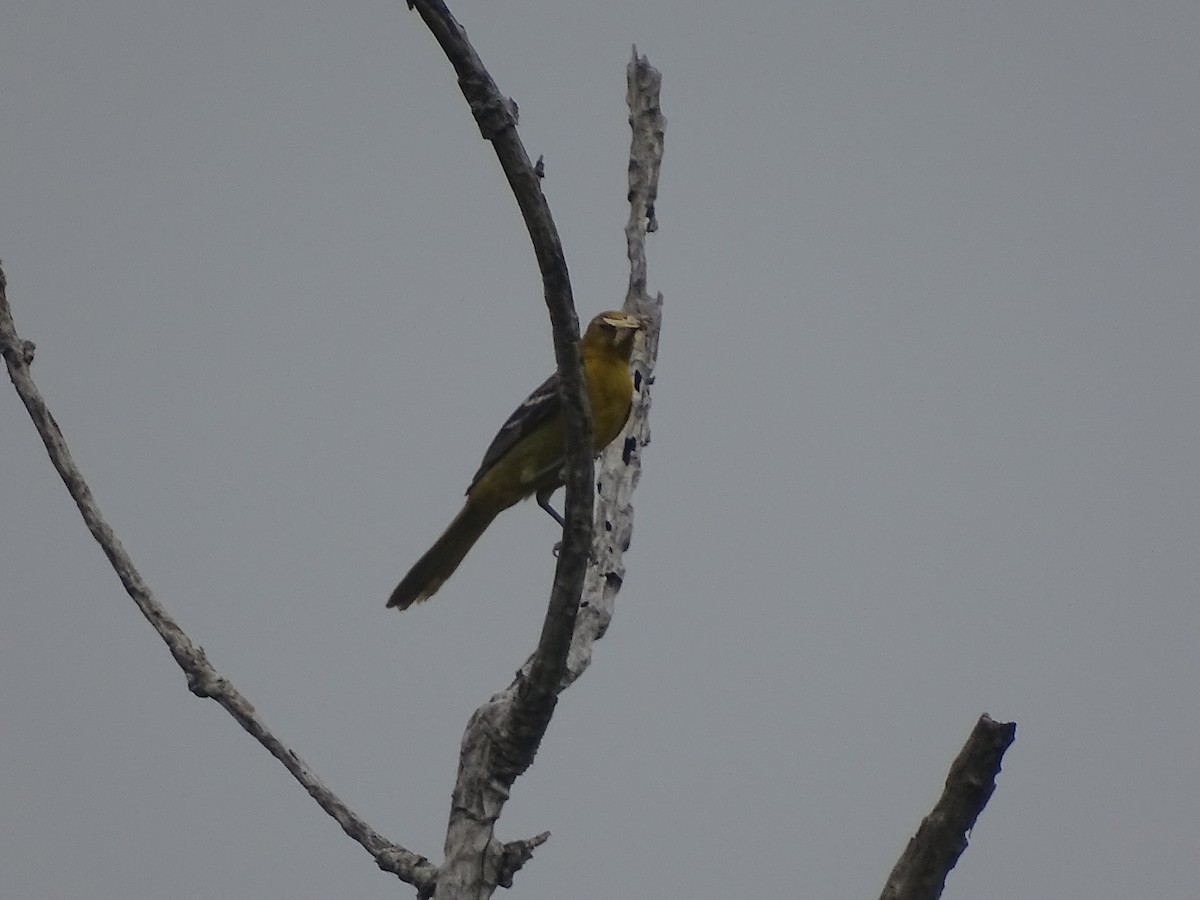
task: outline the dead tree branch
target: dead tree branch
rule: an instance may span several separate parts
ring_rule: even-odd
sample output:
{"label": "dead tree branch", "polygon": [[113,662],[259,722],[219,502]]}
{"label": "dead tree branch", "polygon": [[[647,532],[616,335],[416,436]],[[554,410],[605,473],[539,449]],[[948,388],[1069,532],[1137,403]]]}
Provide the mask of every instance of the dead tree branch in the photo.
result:
{"label": "dead tree branch", "polygon": [[100,510],[91,491],[70,452],[62,432],[34,382],[30,370],[34,348],[32,342],[22,340],[17,333],[7,298],[4,274],[0,270],[0,348],[12,382],[27,409],[55,467],[79,509],[84,520],[139,610],[161,637],[186,676],[189,689],[198,697],[212,698],[281,763],[328,814],[374,858],[379,867],[422,889],[434,883],[437,869],[427,859],[385,839],[359,817],[315,775],[306,763],[268,728],[251,703],[215,670],[201,647],[192,642],[155,597]]}
{"label": "dead tree branch", "polygon": [[[543,277],[567,419],[568,461],[564,536],[548,610],[538,647],[509,687],[475,712],[465,732],[446,843],[446,862],[440,871],[424,857],[383,839],[324,785],[301,758],[270,731],[249,701],[213,668],[202,648],[191,641],[149,589],[99,509],[29,371],[35,347],[17,335],[0,270],[0,348],[12,380],[72,497],[131,598],[162,638],[184,673],[193,694],[215,700],[292,773],[310,795],[386,870],[418,888],[419,895],[486,897],[498,885],[506,886],[549,833],[502,845],[493,830],[513,781],[529,767],[561,693],[589,664],[592,643],[605,633],[624,574],[622,555],[629,545],[632,528],[631,494],[640,475],[640,452],[650,439],[647,418],[663,298],[646,294],[645,234],[656,229],[654,208],[665,124],[658,107],[659,74],[636,54],[628,69],[632,140],[629,183],[630,217],[626,230],[632,274],[625,309],[645,316],[649,324],[634,357],[636,396],[626,440],[609,448],[602,461],[594,529],[590,509],[593,478],[590,425],[577,345],[579,331],[564,255],[535,170],[516,134],[516,105],[501,95],[459,27],[441,2],[412,1],[458,71],[459,83],[485,138],[492,142],[526,222]],[[596,563],[588,570],[589,547],[594,530]],[[579,602],[587,571],[587,599]]]}
{"label": "dead tree branch", "polygon": [[938,900],[943,890],[946,877],[968,845],[968,835],[992,795],[1003,755],[1015,739],[1016,723],[1000,723],[983,714],[978,721],[949,771],[942,796],[924,819],[890,874],[879,900]]}
{"label": "dead tree branch", "polygon": [[661,75],[644,56],[639,57],[635,46],[627,71],[627,101],[632,134],[628,175],[630,213],[625,229],[631,271],[624,309],[643,316],[646,324],[632,360],[635,384],[635,398],[624,440],[610,445],[601,456],[597,472],[598,498],[593,527],[593,564],[589,567],[581,606],[562,688],[576,680],[590,664],[593,641],[603,636],[611,620],[616,596],[624,580],[623,552],[630,546],[633,524],[632,494],[641,477],[641,450],[650,443],[649,414],[663,303],[662,293],[651,296],[647,291],[646,235],[657,230],[655,203],[663,153],[666,121],[660,110]]}
{"label": "dead tree branch", "polygon": [[[580,601],[593,531],[591,510],[593,474],[589,420],[577,346],[579,331],[562,247],[540,184],[540,172],[532,165],[516,131],[516,105],[500,92],[459,25],[441,0],[410,0],[454,67],[461,90],[485,139],[491,142],[526,223],[542,275],[545,298],[553,326],[556,358],[567,412],[568,459],[564,534],[549,605],[538,647],[507,688],[473,713],[464,734],[437,894],[438,898],[487,897],[498,884],[510,883],[514,870],[528,858],[533,846],[519,852],[495,838],[495,826],[513,783],[530,765],[552,716],[559,692],[568,683],[567,658],[579,625]],[[604,579],[619,585],[621,575],[613,568]],[[643,361],[642,386],[649,383],[649,363]],[[639,283],[644,291],[644,254]],[[652,211],[654,187],[649,187],[649,204]],[[653,167],[653,185],[657,183],[657,163]]]}

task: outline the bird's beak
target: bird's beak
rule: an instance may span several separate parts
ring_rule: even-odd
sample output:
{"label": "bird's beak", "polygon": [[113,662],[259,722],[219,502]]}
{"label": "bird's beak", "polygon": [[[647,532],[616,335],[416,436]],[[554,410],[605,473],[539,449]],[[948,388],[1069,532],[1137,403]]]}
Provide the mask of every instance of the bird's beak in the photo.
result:
{"label": "bird's beak", "polygon": [[612,327],[633,330],[635,331],[640,329],[645,325],[645,320],[641,317],[633,314],[625,313],[611,313],[603,315],[603,320]]}

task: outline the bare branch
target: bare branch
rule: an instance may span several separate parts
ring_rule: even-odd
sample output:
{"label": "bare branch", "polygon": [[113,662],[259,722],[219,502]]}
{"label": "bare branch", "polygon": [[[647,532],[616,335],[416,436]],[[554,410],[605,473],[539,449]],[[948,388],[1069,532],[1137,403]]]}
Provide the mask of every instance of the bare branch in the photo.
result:
{"label": "bare branch", "polygon": [[[541,734],[550,718],[569,647],[583,582],[590,536],[592,467],[590,421],[578,347],[579,327],[562,246],[535,169],[516,131],[516,104],[503,96],[468,40],[465,31],[440,0],[413,0],[409,7],[417,9],[457,72],[459,85],[484,138],[491,142],[525,221],[543,279],[544,296],[550,315],[566,420],[568,460],[566,486],[564,541],[559,556],[550,602],[534,662],[525,685],[519,689],[520,704],[511,711],[520,730]],[[514,778],[531,762],[536,743],[527,752],[522,748],[513,748]]]}
{"label": "bare branch", "polygon": [[[654,206],[664,122],[657,110],[658,76],[643,58],[630,64],[631,125],[635,128],[630,168],[631,224],[626,228],[633,274],[626,309],[648,316],[646,335],[634,358],[637,397],[626,440],[608,449],[600,480],[602,503],[596,515],[596,559],[590,574],[586,624],[577,615],[589,548],[592,471],[590,427],[577,343],[579,331],[562,248],[539,184],[540,173],[531,164],[515,133],[516,105],[502,97],[443,3],[413,1],[459,72],[459,83],[485,138],[492,141],[527,224],[542,273],[563,390],[570,463],[567,474],[566,525],[549,608],[538,648],[508,689],[476,712],[467,728],[446,842],[446,863],[440,873],[428,860],[382,838],[321,783],[299,756],[271,733],[249,702],[219,673],[158,602],[100,513],[29,373],[34,346],[17,336],[0,278],[0,346],[12,379],[82,515],[141,612],[163,638],[197,696],[213,698],[282,763],[329,814],[374,857],[380,868],[417,887],[419,895],[484,896],[470,888],[511,884],[511,878],[549,834],[505,845],[495,839],[493,830],[512,783],[531,763],[561,691],[587,667],[592,640],[604,634],[624,572],[620,556],[628,546],[633,520],[628,498],[639,475],[639,455],[649,436],[646,420],[662,298],[645,296],[644,233],[654,229]],[[566,674],[567,654],[575,638],[571,674]]]}
{"label": "bare branch", "polygon": [[[528,768],[547,728],[559,692],[585,668],[592,640],[605,628],[621,578],[620,553],[628,546],[629,524],[617,536],[609,533],[616,516],[603,509],[597,514],[594,532],[590,520],[592,469],[588,416],[577,347],[578,330],[562,248],[540,185],[541,167],[532,166],[516,132],[516,105],[499,91],[462,29],[440,0],[411,0],[457,72],[459,85],[484,136],[493,146],[526,222],[543,277],[545,298],[554,328],[556,355],[568,417],[567,523],[550,602],[537,650],[520,670],[511,685],[474,713],[464,734],[445,847],[446,856],[437,887],[438,897],[483,897],[511,879],[513,854],[493,833],[513,781]],[[657,151],[639,151],[653,174],[649,180],[640,175],[636,189],[631,171],[631,200],[641,236],[631,252],[637,283],[645,289],[644,222],[651,221],[661,147],[661,120],[659,116]],[[579,603],[592,535],[598,544],[619,549],[601,554],[607,568],[592,567],[588,602]],[[658,301],[643,302],[639,293],[631,308],[653,312],[653,351],[658,331]],[[645,348],[636,383],[644,395],[650,380]],[[582,651],[573,675],[565,674],[573,637]],[[609,505],[619,499],[616,478],[607,476]],[[643,443],[648,399],[643,396],[639,408]],[[630,449],[616,458],[624,469],[637,454]],[[631,103],[635,71],[645,73],[636,61],[631,67]],[[590,624],[580,632],[581,606]],[[652,108],[657,112],[657,80],[655,76]],[[642,145],[635,125],[635,148]],[[608,609],[600,618],[592,607]],[[630,120],[645,118],[636,109]],[[592,604],[593,596],[605,602]]]}
{"label": "bare branch", "polygon": [[641,450],[650,443],[649,414],[660,327],[663,296],[647,294],[646,234],[656,230],[655,204],[663,152],[666,121],[660,110],[661,75],[644,56],[639,57],[635,46],[627,71],[627,101],[632,134],[628,172],[630,214],[625,229],[631,272],[624,310],[644,316],[646,323],[632,359],[635,383],[634,405],[622,439],[611,444],[602,454],[597,468],[598,499],[594,517],[592,563],[588,570],[583,597],[562,689],[577,679],[590,664],[593,641],[603,636],[611,620],[616,598],[624,579],[623,552],[630,547],[633,525],[632,494],[641,477]]}
{"label": "bare branch", "polygon": [[305,762],[270,730],[249,701],[215,670],[201,647],[193,643],[154,596],[99,509],[93,495],[71,455],[63,435],[34,382],[29,369],[33,354],[33,345],[18,336],[6,295],[6,282],[0,270],[0,348],[13,383],[47,449],[52,462],[77,505],[87,525],[113,567],[130,597],[161,637],[187,678],[188,687],[196,696],[214,699],[279,761],[345,832],[371,854],[379,867],[422,889],[436,880],[436,868],[423,857],[386,840],[361,819],[316,776]]}
{"label": "bare branch", "polygon": [[533,837],[512,842],[505,845],[501,868],[499,875],[499,885],[506,888],[511,888],[513,883],[513,875],[527,862],[532,858],[534,849],[547,841],[550,836],[550,832],[543,832]]}
{"label": "bare branch", "polygon": [[526,223],[538,262],[551,321],[564,410],[567,456],[563,538],[542,633],[530,664],[507,691],[476,711],[464,736],[438,888],[438,897],[485,897],[498,882],[504,848],[493,832],[512,782],[530,766],[552,715],[565,668],[582,592],[590,542],[593,470],[591,427],[578,344],[579,329],[563,249],[536,172],[516,132],[516,105],[501,94],[461,27],[441,0],[410,0],[457,72],[459,85],[484,138],[491,142]]}
{"label": "bare branch", "polygon": [[938,900],[943,890],[946,877],[968,845],[968,836],[995,789],[995,779],[1000,770],[1002,756],[1015,739],[1016,723],[998,723],[985,714],[980,718],[950,769],[941,798],[921,824],[893,869],[881,895],[881,900]]}

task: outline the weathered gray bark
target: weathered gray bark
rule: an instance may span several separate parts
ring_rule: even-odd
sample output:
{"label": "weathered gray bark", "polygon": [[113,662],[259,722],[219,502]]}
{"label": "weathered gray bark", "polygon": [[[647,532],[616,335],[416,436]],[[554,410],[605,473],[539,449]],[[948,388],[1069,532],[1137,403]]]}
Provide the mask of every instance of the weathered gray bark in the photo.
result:
{"label": "weathered gray bark", "polygon": [[661,76],[635,48],[627,70],[627,102],[632,133],[628,177],[630,211],[625,231],[631,271],[624,309],[645,316],[647,324],[632,360],[635,382],[634,406],[623,439],[611,444],[601,456],[598,468],[598,499],[593,526],[593,565],[589,567],[563,684],[564,688],[580,676],[590,663],[592,643],[604,634],[612,617],[615,598],[624,578],[623,553],[630,545],[633,521],[631,498],[641,476],[640,453],[650,440],[648,416],[661,320],[662,295],[647,293],[646,235],[657,230],[656,201],[666,122],[659,107]]}

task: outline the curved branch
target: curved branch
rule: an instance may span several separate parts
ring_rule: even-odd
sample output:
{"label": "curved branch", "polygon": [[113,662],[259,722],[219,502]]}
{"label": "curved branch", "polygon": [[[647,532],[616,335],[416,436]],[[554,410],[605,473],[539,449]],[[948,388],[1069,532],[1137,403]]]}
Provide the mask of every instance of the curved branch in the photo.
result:
{"label": "curved branch", "polygon": [[213,668],[202,648],[194,644],[158,601],[100,511],[94,497],[71,454],[59,426],[51,414],[30,373],[34,346],[18,336],[6,295],[6,280],[0,269],[0,349],[12,381],[46,447],[51,460],[81,512],[83,518],[141,613],[159,634],[187,678],[188,687],[196,696],[211,698],[221,705],[238,723],[272,754],[349,836],[371,853],[379,867],[422,889],[436,880],[436,868],[425,858],[383,838],[322,783],[303,760],[269,729],[250,702]]}
{"label": "curved branch", "polygon": [[564,252],[537,174],[516,131],[516,104],[503,96],[467,38],[466,33],[441,0],[410,0],[409,7],[416,9],[437,40],[458,75],[458,83],[484,138],[491,142],[525,221],[543,280],[544,296],[550,316],[566,421],[567,460],[564,534],[549,605],[533,664],[511,712],[514,728],[534,740],[513,748],[510,760],[514,780],[532,762],[533,754],[550,717],[568,653],[585,572],[590,538],[592,465],[590,420],[578,346],[579,330]]}
{"label": "curved branch", "polygon": [[464,736],[445,847],[445,860],[439,878],[439,897],[478,896],[499,884],[503,860],[514,858],[494,836],[494,827],[514,780],[530,766],[553,713],[576,623],[590,546],[593,468],[590,419],[578,346],[579,330],[564,253],[536,172],[516,132],[516,104],[502,95],[458,23],[441,0],[410,0],[454,67],[462,91],[485,139],[491,142],[526,223],[543,280],[544,297],[550,314],[565,422],[567,459],[566,465],[563,539],[542,631],[530,664],[509,689],[473,714]]}
{"label": "curved branch", "polygon": [[516,105],[502,95],[458,23],[441,0],[410,0],[454,67],[461,90],[486,140],[491,142],[523,216],[537,258],[552,328],[566,430],[566,465],[563,539],[542,631],[531,664],[510,690],[478,710],[469,722],[463,743],[438,887],[439,897],[478,896],[497,885],[505,850],[493,831],[513,781],[529,767],[551,718],[566,665],[586,571],[591,534],[591,486],[593,478],[590,419],[578,346],[579,327],[561,242],[540,186],[540,180],[516,132]]}

